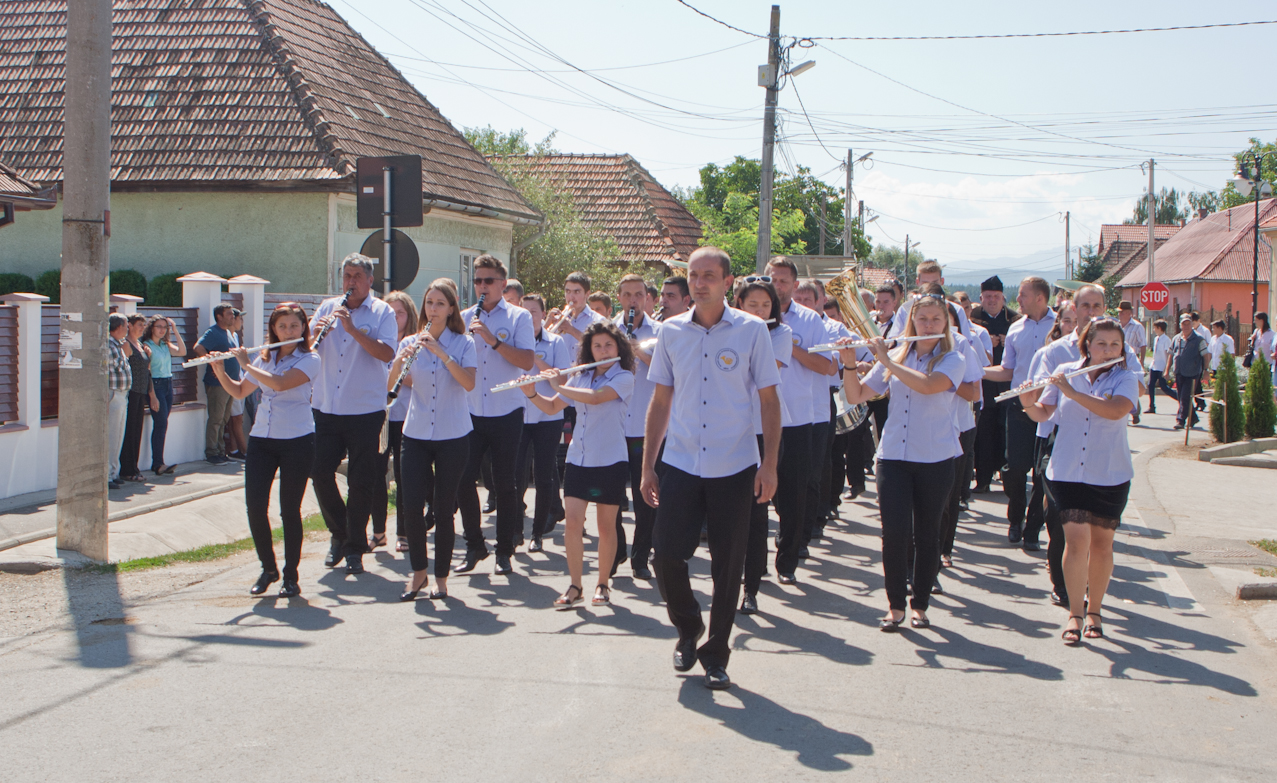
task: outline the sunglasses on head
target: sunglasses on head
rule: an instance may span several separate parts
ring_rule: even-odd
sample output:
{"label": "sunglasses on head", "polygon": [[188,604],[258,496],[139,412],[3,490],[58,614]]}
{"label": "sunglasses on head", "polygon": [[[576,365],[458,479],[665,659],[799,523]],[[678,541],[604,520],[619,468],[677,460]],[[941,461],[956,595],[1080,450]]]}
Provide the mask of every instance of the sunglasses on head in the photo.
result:
{"label": "sunglasses on head", "polygon": [[301,309],[300,303],[295,302],[284,302],[276,305],[275,310],[286,309]]}
{"label": "sunglasses on head", "polygon": [[496,283],[502,278],[490,277],[485,278],[474,278],[473,283],[476,285],[491,285]]}
{"label": "sunglasses on head", "polygon": [[757,282],[765,283],[769,284],[773,282],[772,277],[765,275],[749,275],[744,278],[744,282],[747,284],[751,284]]}

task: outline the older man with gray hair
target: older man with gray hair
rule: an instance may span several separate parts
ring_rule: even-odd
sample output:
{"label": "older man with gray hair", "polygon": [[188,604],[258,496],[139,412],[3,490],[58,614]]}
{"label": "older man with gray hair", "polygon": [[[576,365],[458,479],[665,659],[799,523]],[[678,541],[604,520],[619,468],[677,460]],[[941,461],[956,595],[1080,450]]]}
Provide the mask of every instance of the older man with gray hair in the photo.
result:
{"label": "older man with gray hair", "polygon": [[[334,325],[315,350],[322,360],[321,373],[313,382],[312,406],[315,423],[315,457],[311,476],[316,497],[331,536],[330,550],[324,564],[333,568],[345,558],[347,574],[363,574],[361,558],[367,547],[367,524],[371,513],[374,482],[386,480],[377,474],[380,432],[385,415],[388,366],[394,357],[399,333],[395,313],[389,305],[372,295],[373,260],[355,252],[342,261],[342,286],[346,297],[326,299],[316,310],[310,325],[312,335],[329,322]],[[344,455],[347,459],[348,498],[343,500],[334,477]]]}

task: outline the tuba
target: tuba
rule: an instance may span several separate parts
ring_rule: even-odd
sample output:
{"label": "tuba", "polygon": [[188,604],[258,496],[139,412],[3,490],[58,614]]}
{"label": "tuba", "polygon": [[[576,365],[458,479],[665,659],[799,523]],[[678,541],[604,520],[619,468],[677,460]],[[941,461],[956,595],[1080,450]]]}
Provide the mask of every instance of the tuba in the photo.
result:
{"label": "tuba", "polygon": [[[861,297],[856,278],[858,266],[851,266],[830,280],[825,285],[826,295],[836,303],[847,327],[866,341],[882,335],[876,323]],[[840,386],[835,403],[835,417],[836,431],[839,435],[850,431],[864,421],[868,414],[867,404],[852,406],[846,400],[844,389]]]}

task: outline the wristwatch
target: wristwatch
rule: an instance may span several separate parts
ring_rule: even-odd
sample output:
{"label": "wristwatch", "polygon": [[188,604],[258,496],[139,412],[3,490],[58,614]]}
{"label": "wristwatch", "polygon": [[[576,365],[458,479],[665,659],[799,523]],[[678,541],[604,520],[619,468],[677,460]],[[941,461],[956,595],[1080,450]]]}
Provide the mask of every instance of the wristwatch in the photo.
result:
{"label": "wristwatch", "polygon": [[496,342],[493,344],[492,348],[494,351],[499,349],[503,342],[499,337]]}

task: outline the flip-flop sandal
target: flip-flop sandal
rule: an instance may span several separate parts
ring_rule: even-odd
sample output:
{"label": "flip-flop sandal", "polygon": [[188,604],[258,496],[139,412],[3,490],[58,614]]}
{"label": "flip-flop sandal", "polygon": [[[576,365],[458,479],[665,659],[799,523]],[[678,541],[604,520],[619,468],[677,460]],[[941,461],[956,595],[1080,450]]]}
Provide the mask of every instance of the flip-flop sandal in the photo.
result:
{"label": "flip-flop sandal", "polygon": [[369,551],[382,547],[387,545],[387,538],[386,534],[374,534],[368,538],[368,547]]}
{"label": "flip-flop sandal", "polygon": [[[1071,628],[1063,630],[1061,637],[1066,645],[1075,645],[1080,643],[1082,636],[1082,630],[1078,628]],[[1084,619],[1082,616],[1070,615],[1070,619]]]}
{"label": "flip-flop sandal", "polygon": [[[1104,638],[1102,626],[1098,624],[1086,624],[1082,630],[1082,637],[1089,639],[1100,639]],[[1094,616],[1099,617],[1102,615],[1096,613],[1087,613],[1086,617]]]}
{"label": "flip-flop sandal", "polygon": [[396,551],[399,552],[406,552],[410,549],[406,537],[402,537],[402,536],[397,538]]}

